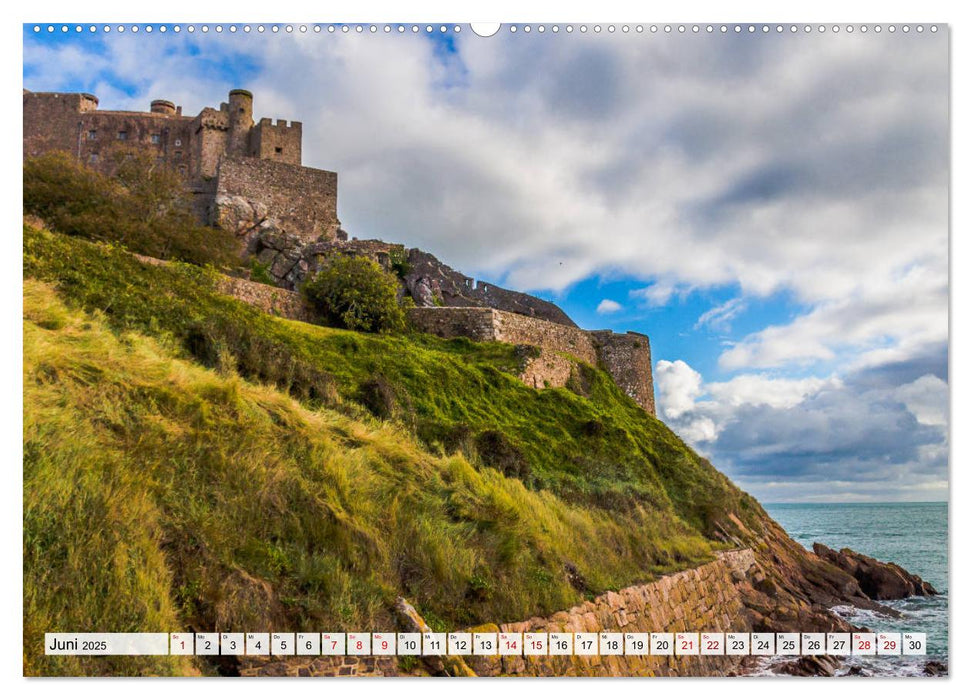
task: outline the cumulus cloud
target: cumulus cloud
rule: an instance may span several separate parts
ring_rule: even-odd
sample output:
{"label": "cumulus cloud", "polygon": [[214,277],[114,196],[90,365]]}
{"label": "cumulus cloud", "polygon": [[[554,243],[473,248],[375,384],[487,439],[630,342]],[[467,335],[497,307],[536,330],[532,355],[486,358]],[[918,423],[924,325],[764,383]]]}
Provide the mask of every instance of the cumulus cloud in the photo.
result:
{"label": "cumulus cloud", "polygon": [[742,486],[756,491],[764,498],[811,500],[875,500],[919,497],[946,498],[947,464],[947,383],[931,373],[900,386],[860,374],[846,377],[773,378],[765,375],[740,375],[727,382],[705,383],[701,374],[680,360],[675,362],[658,361],[656,372],[660,415],[684,438],[726,470]]}
{"label": "cumulus cloud", "polygon": [[908,409],[914,416],[919,423],[932,426],[946,426],[948,422],[948,404],[949,392],[947,383],[934,375],[928,374],[908,384],[900,386],[895,390],[894,394]]}
{"label": "cumulus cloud", "polygon": [[600,314],[610,314],[618,312],[623,309],[622,305],[615,301],[604,298],[598,305],[596,311]]}
{"label": "cumulus cloud", "polygon": [[692,410],[698,397],[702,394],[702,376],[681,359],[673,362],[662,360],[656,363],[654,378],[659,394],[659,403],[663,415],[669,419],[677,419]]}

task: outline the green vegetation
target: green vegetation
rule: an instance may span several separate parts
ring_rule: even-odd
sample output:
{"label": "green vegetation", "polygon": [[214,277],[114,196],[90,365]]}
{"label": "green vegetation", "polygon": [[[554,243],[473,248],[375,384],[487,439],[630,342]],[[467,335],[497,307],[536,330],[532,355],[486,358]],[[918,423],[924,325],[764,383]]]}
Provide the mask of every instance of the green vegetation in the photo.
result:
{"label": "green vegetation", "polygon": [[475,469],[462,455],[432,456],[400,427],[375,420],[356,420],[329,409],[313,410],[277,390],[180,360],[172,342],[110,331],[105,314],[70,310],[46,283],[25,282],[24,572],[26,673],[184,673],[177,659],[46,657],[36,654],[36,641],[45,630],[308,629],[379,629],[390,624],[388,609],[395,596],[404,594],[442,628],[524,617],[569,606],[583,595],[569,584],[565,567],[579,570],[592,590],[612,588],[706,558],[710,546],[681,522],[642,510],[618,514],[568,504],[550,493],[533,491],[491,469]]}
{"label": "green vegetation", "polygon": [[350,330],[391,333],[404,331],[406,322],[405,316],[398,299],[398,282],[396,276],[386,271],[376,262],[363,256],[335,255],[324,261],[315,276],[304,284],[302,291],[319,314],[330,323]]}
{"label": "green vegetation", "polygon": [[214,273],[189,264],[149,265],[119,248],[24,226],[25,322],[24,544],[26,673],[173,673],[180,662],[31,656],[37,636],[48,629],[376,629],[389,624],[388,610],[396,595],[407,596],[434,627],[445,628],[526,618],[568,607],[587,597],[704,561],[718,545],[711,538],[731,511],[747,522],[760,516],[758,507],[665,427],[642,411],[599,369],[581,365],[571,389],[534,390],[515,379],[521,359],[515,346],[412,334],[370,334],[281,320],[214,291]]}
{"label": "green vegetation", "polygon": [[55,230],[74,236],[119,244],[134,252],[158,258],[225,267],[238,266],[238,245],[231,234],[217,229],[197,225],[180,178],[173,170],[160,166],[148,157],[118,153],[115,177],[101,174],[79,163],[66,153],[53,152],[24,161],[24,213],[39,217]]}
{"label": "green vegetation", "polygon": [[[143,263],[123,251],[24,227],[24,274],[54,283],[66,299],[88,310],[101,310],[113,328],[172,336],[189,356],[211,367],[231,368],[247,379],[270,383],[300,399],[354,413],[360,409],[374,382],[386,383],[391,405],[372,408],[372,413],[397,420],[420,439],[429,450],[444,454],[459,450],[477,461],[475,440],[483,431],[496,430],[526,458],[534,489],[549,489],[567,501],[616,510],[676,508],[678,516],[701,531],[710,534],[723,506],[733,511],[741,495],[729,481],[693,452],[662,423],[646,415],[604,372],[585,365],[581,370],[584,396],[567,389],[532,390],[515,378],[521,361],[515,346],[458,339],[445,340],[425,335],[372,335],[310,325],[272,317],[214,291],[210,273],[191,265],[155,266]],[[591,433],[593,423],[603,427]]]}

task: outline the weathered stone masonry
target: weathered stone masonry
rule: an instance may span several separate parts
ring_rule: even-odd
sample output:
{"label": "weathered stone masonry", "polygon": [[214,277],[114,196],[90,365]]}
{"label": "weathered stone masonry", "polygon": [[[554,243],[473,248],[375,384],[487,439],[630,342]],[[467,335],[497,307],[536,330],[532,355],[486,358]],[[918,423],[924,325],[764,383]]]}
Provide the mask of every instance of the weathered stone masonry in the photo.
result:
{"label": "weathered stone masonry", "polygon": [[527,364],[521,375],[522,380],[537,388],[548,386],[564,386],[571,375],[573,364],[562,355],[569,355],[591,365],[599,365],[609,373],[621,389],[651,415],[655,414],[650,345],[647,337],[637,333],[618,334],[608,331],[585,331],[575,327],[488,308],[466,307],[426,307],[409,310],[409,319],[418,330],[443,337],[467,337],[474,340],[528,345],[540,348],[542,354]]}
{"label": "weathered stone masonry", "polygon": [[[653,582],[603,594],[568,610],[520,622],[477,626],[473,631],[490,632],[711,632],[751,632],[752,628],[736,586],[747,579],[757,565],[752,550],[743,549],[721,553],[710,563],[668,575]],[[477,676],[718,676],[739,671],[745,657],[737,656],[573,656],[468,656],[461,659]],[[278,676],[405,675],[416,671],[403,671],[392,657],[332,657],[282,660],[246,659],[241,670],[242,675]]]}
{"label": "weathered stone masonry", "polygon": [[305,243],[321,237],[335,238],[339,227],[336,211],[337,173],[302,166],[302,123],[294,121],[264,119],[253,121],[253,95],[245,90],[232,90],[218,109],[207,107],[194,116],[184,116],[181,108],[166,100],[153,100],[150,112],[100,110],[98,97],[84,93],[54,93],[23,91],[23,158],[61,150],[97,171],[112,175],[120,158],[139,153],[183,175],[187,189],[195,195],[194,208],[205,223],[220,224],[234,231],[255,222],[230,220],[217,198],[247,201],[249,208],[272,214],[276,223]]}
{"label": "weathered stone masonry", "polygon": [[[756,564],[753,552],[747,549],[722,553],[713,562],[669,575],[651,583],[606,593],[567,611],[555,613],[551,617],[498,625],[498,631],[519,632],[541,631],[584,632],[707,632],[752,631],[736,587]],[[587,657],[574,655],[537,657],[470,657],[465,660],[477,675],[568,676],[658,676],[723,675],[738,669],[743,656],[638,656],[634,655]]]}

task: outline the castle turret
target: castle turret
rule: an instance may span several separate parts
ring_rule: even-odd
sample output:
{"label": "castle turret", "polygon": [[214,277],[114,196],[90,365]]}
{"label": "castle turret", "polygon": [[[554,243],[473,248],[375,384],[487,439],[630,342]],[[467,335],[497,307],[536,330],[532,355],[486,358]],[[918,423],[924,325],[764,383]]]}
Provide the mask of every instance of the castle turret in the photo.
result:
{"label": "castle turret", "polygon": [[176,116],[176,106],[171,102],[166,100],[158,99],[152,101],[150,108],[151,113],[167,115],[168,116]]}
{"label": "castle turret", "polygon": [[80,93],[80,97],[79,112],[87,112],[96,110],[99,104],[99,100],[95,95],[88,93]]}
{"label": "castle turret", "polygon": [[249,137],[253,124],[253,96],[249,91],[241,89],[230,90],[228,108],[230,129],[229,134],[228,153],[232,155],[243,156],[250,154],[249,143]]}

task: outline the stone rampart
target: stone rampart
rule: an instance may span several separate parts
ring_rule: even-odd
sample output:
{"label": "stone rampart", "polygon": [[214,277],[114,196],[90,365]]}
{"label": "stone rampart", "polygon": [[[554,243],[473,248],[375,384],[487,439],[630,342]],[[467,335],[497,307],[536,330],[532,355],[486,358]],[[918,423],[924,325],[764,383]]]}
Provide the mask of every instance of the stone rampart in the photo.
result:
{"label": "stone rampart", "polygon": [[571,358],[602,368],[609,373],[620,388],[648,413],[656,416],[649,337],[637,333],[617,334],[610,331],[588,331],[536,318],[489,308],[444,306],[440,307],[420,307],[409,310],[409,319],[418,330],[445,338],[464,337],[479,341],[494,341],[538,347],[542,354],[527,363],[520,376],[523,381],[536,388],[565,386],[571,375]]}
{"label": "stone rampart", "polygon": [[[322,237],[328,240],[336,239],[340,224],[337,215],[337,173],[280,162],[247,157],[233,158],[224,157],[220,163],[217,176],[216,203],[217,208],[228,202],[236,203],[243,199],[255,209],[263,209],[276,221],[283,232],[294,235],[305,244]],[[219,211],[213,211],[211,222],[232,228],[233,222],[227,223]],[[243,222],[250,226],[255,222]]]}

